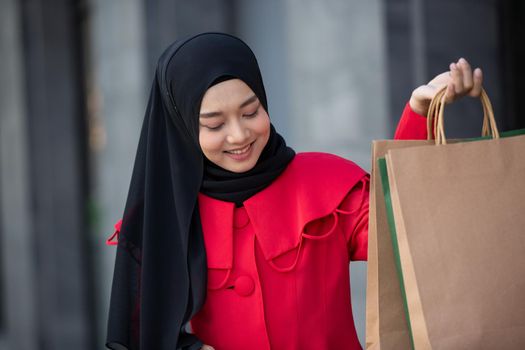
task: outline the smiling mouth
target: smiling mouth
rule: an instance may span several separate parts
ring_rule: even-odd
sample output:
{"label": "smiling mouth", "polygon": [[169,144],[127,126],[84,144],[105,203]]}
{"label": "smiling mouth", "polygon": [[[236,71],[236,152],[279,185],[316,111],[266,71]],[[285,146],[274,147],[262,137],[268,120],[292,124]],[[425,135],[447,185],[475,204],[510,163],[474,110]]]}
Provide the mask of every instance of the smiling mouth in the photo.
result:
{"label": "smiling mouth", "polygon": [[242,148],[233,150],[225,151],[226,153],[238,155],[244,154],[244,153],[248,152],[255,141],[251,143]]}

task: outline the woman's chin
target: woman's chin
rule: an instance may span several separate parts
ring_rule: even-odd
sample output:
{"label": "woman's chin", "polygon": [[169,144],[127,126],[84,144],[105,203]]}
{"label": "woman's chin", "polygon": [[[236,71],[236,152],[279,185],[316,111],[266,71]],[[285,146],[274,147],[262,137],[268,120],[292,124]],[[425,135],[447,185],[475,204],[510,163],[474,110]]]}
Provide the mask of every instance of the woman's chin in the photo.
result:
{"label": "woman's chin", "polygon": [[221,165],[224,169],[235,173],[242,173],[247,172],[252,169],[255,165],[256,162],[250,162],[252,161],[241,164],[237,163],[233,163],[233,164],[229,162],[229,164]]}

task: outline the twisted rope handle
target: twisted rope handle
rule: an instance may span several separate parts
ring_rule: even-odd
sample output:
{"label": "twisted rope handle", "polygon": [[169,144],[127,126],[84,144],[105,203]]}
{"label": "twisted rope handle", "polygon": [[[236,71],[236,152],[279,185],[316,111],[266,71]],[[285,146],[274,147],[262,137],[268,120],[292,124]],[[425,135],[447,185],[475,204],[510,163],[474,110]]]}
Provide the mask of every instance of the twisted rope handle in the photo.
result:
{"label": "twisted rope handle", "polygon": [[[429,107],[427,119],[427,139],[432,140],[435,134],[436,145],[443,144],[447,144],[447,142],[444,130],[444,107],[446,103],[445,100],[446,91],[447,87],[446,86],[439,90],[432,100]],[[497,139],[500,137],[497,127],[492,106],[489,98],[484,89],[482,89],[480,97],[483,109],[484,116],[482,130],[482,136],[492,136],[493,139]]]}

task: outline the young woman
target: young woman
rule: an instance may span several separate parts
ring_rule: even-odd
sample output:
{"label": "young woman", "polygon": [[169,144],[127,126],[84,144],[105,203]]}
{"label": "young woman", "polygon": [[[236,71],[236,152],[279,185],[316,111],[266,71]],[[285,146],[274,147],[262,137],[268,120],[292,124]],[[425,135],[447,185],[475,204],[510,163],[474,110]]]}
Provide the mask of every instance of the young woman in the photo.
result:
{"label": "young woman", "polygon": [[[117,225],[118,245],[108,325],[107,346],[112,349],[360,349],[353,322],[350,298],[348,267],[350,260],[367,260],[368,198],[368,174],[351,161],[325,153],[295,153],[275,130],[268,115],[267,100],[256,58],[248,46],[238,38],[221,33],[204,33],[175,42],[164,53],[159,60],[142,129],[128,197],[122,221]],[[481,70],[473,71],[463,58],[428,84],[415,89],[396,130],[396,138],[426,138],[425,114],[430,100],[440,86],[448,84],[447,97],[451,100],[466,94],[478,96],[481,88]],[[193,333],[187,332],[189,322]]]}

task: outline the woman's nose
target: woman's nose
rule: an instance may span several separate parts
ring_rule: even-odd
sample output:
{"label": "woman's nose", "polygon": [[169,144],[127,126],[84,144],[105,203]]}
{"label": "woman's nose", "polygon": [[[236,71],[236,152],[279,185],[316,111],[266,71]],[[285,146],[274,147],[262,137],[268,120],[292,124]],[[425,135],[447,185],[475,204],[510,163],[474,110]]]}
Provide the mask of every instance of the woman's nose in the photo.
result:
{"label": "woman's nose", "polygon": [[242,144],[249,138],[250,134],[250,133],[249,129],[243,126],[241,122],[235,122],[237,123],[232,123],[231,127],[227,136],[227,142],[233,144]]}

